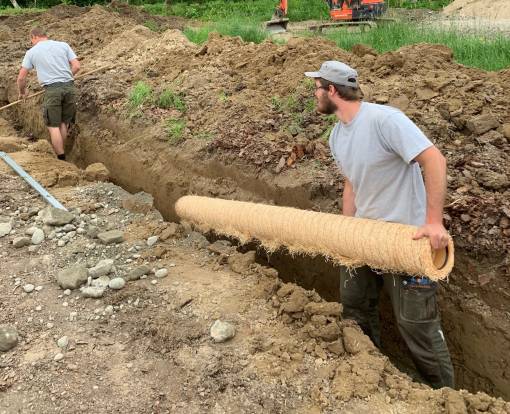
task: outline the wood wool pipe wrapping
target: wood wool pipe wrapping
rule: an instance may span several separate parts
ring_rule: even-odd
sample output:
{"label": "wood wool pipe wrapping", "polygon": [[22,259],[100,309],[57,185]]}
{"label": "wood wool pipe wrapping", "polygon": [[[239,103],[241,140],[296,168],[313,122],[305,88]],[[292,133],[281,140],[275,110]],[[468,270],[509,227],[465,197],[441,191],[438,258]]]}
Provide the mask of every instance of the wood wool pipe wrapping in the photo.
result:
{"label": "wood wool pipe wrapping", "polygon": [[184,196],[175,203],[175,210],[179,216],[204,230],[214,229],[217,233],[234,237],[244,243],[252,239],[257,239],[271,252],[284,245],[290,252],[312,255],[321,254],[341,264],[351,267],[366,265],[384,271],[401,272],[418,276],[426,276],[433,280],[445,279],[454,267],[454,245],[450,237],[447,248],[434,252],[431,248],[429,239],[411,240],[418,227],[367,219],[356,218],[284,207],[195,196]]}

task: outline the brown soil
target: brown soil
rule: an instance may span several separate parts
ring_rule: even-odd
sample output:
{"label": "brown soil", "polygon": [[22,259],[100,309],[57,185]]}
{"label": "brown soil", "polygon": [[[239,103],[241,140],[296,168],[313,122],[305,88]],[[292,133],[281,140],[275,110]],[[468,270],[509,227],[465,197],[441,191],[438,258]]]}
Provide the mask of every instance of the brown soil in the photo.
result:
{"label": "brown soil", "polygon": [[[407,113],[444,152],[450,164],[445,220],[457,246],[456,268],[448,283],[441,284],[441,305],[444,323],[460,387],[510,399],[509,310],[510,265],[508,261],[510,245],[510,114],[507,99],[510,87],[510,70],[489,73],[455,64],[450,49],[435,45],[415,45],[381,55],[359,46],[354,55],[325,40],[292,38],[285,46],[267,42],[257,45],[213,35],[203,47],[189,43],[178,29],[182,23],[169,19],[170,29],[158,34],[140,25],[137,12],[95,6],[85,9],[61,7],[36,16],[39,24],[49,26],[52,37],[69,42],[83,59],[84,71],[109,64],[115,67],[77,82],[80,92],[80,118],[68,146],[73,161],[82,168],[96,161],[106,164],[115,183],[132,192],[143,190],[154,195],[155,205],[167,220],[176,220],[172,203],[186,193],[265,202],[324,211],[338,211],[339,177],[323,137],[332,123],[314,112],[313,92],[302,73],[333,57],[358,67],[367,100],[397,106]],[[102,300],[119,306],[140,297],[145,308],[120,314],[118,318],[69,323],[57,297],[58,287],[46,270],[36,275],[48,288],[38,293],[40,302],[63,321],[59,331],[87,342],[72,353],[74,371],[68,368],[49,359],[53,334],[15,317],[36,307],[28,295],[23,302],[12,294],[12,264],[30,257],[0,240],[8,254],[1,271],[7,322],[18,322],[22,335],[31,338],[6,356],[4,388],[0,387],[0,401],[8,402],[10,412],[17,412],[41,388],[44,413],[57,409],[73,413],[71,391],[83,412],[109,412],[130,409],[134,412],[236,412],[291,412],[424,412],[461,412],[463,404],[469,412],[505,412],[501,401],[464,392],[434,391],[412,382],[369,346],[361,352],[338,357],[327,348],[332,341],[309,334],[310,324],[338,326],[344,347],[346,321],[310,319],[299,311],[284,312],[286,300],[273,293],[281,283],[251,270],[237,276],[226,265],[210,262],[210,255],[179,240],[169,246],[169,257],[183,269],[155,286],[140,281]],[[322,259],[292,258],[282,253],[265,259],[279,270],[280,277],[317,291],[328,300],[338,300],[337,271]],[[52,187],[83,184],[83,172],[51,160],[43,145],[26,142],[13,156],[32,174]],[[25,49],[26,32],[33,23],[23,16],[2,20],[12,36],[4,43],[8,58],[0,64],[0,102],[16,99],[13,80]],[[150,102],[135,110],[128,108],[128,92],[139,79],[149,83],[157,95],[166,88],[182,95],[187,111],[159,108]],[[45,138],[37,100],[17,107],[7,115],[11,123],[31,138]],[[239,325],[237,338],[223,346],[212,345],[206,333],[217,313]],[[385,350],[398,364],[407,361],[392,323],[389,309],[383,313],[386,330]],[[62,199],[75,206],[90,205],[77,189],[57,190]],[[167,119],[182,119],[186,125],[181,137],[169,139]],[[134,237],[145,238],[158,228],[150,219],[137,223]],[[186,317],[174,309],[185,294],[193,294],[192,311]],[[14,200],[22,200],[17,181],[1,177],[8,184]],[[50,249],[56,268],[64,265],[72,251],[57,255]],[[91,193],[96,202],[111,203],[103,188]],[[316,297],[292,285],[291,298]],[[81,299],[87,315],[99,306]],[[26,352],[41,356],[21,365]],[[59,177],[74,176],[74,183],[64,181]]]}
{"label": "brown soil", "polygon": [[508,2],[504,0],[496,0],[488,2],[481,0],[456,0],[444,8],[444,13],[450,15],[454,14],[469,17],[486,18],[496,20],[510,20],[510,10],[508,7]]}

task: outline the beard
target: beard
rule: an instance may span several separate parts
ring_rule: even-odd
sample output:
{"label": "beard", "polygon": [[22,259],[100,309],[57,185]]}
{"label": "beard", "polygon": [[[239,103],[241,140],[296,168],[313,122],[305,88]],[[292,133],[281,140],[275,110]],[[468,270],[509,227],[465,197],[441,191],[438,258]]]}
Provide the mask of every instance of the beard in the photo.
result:
{"label": "beard", "polygon": [[337,110],[337,106],[332,102],[328,96],[325,96],[318,100],[317,109],[317,111],[322,114],[329,115],[334,114]]}

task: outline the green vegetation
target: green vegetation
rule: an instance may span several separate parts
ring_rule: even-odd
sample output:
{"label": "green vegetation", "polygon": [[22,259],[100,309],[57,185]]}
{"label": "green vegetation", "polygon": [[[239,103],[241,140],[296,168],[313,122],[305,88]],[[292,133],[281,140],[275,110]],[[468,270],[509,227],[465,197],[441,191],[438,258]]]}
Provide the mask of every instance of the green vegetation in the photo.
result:
{"label": "green vegetation", "polygon": [[[255,23],[270,20],[276,7],[278,4],[278,0],[218,0],[202,1],[196,0],[192,2],[188,1],[177,1],[168,6],[164,4],[146,4],[142,6],[148,13],[168,15],[175,15],[184,17],[209,21],[234,20],[247,20]],[[289,12],[288,17],[293,21],[298,21],[312,19],[324,19],[328,18],[328,9],[324,0],[294,0],[289,6]]]}
{"label": "green vegetation", "polygon": [[404,8],[413,9],[422,8],[432,10],[440,10],[452,2],[454,0],[414,0],[416,1],[408,0],[387,0],[388,6],[394,8]]}
{"label": "green vegetation", "polygon": [[156,101],[156,105],[160,108],[167,109],[174,108],[182,112],[186,112],[186,107],[183,98],[178,94],[169,89],[165,89],[158,97]]}
{"label": "green vegetation", "polygon": [[5,16],[16,15],[33,13],[44,12],[45,10],[44,8],[40,8],[34,7],[16,9],[12,7],[8,7],[0,6],[0,16]]}
{"label": "green vegetation", "polygon": [[148,20],[144,22],[144,26],[151,30],[151,31],[158,32],[159,30],[158,24],[154,21],[152,20]]}
{"label": "green vegetation", "polygon": [[195,133],[195,138],[206,141],[212,141],[214,138],[215,137],[213,133],[208,131],[201,131],[196,134]]}
{"label": "green vegetation", "polygon": [[186,124],[185,120],[175,118],[171,118],[166,121],[166,130],[169,142],[173,145],[177,144],[183,141],[184,138],[183,135]]}
{"label": "green vegetation", "polygon": [[421,43],[444,44],[453,50],[455,60],[464,65],[493,71],[502,69],[510,65],[510,39],[498,34],[486,35],[472,35],[464,34],[453,27],[442,30],[403,23],[393,23],[384,25],[379,25],[374,29],[357,33],[341,29],[324,35],[336,42],[339,47],[349,50],[357,43],[370,45],[380,52],[395,50],[406,45]]}
{"label": "green vegetation", "polygon": [[263,28],[260,24],[256,24],[243,20],[234,20],[232,21],[222,21],[208,24],[199,28],[186,28],[184,31],[185,36],[192,42],[197,44],[201,44],[207,41],[209,33],[214,31],[226,36],[240,36],[244,41],[249,42],[260,43],[268,37],[268,33]]}
{"label": "green vegetation", "polygon": [[137,108],[145,103],[149,102],[152,98],[152,89],[149,85],[142,81],[138,81],[132,89],[129,95],[129,104],[132,109],[136,109]]}

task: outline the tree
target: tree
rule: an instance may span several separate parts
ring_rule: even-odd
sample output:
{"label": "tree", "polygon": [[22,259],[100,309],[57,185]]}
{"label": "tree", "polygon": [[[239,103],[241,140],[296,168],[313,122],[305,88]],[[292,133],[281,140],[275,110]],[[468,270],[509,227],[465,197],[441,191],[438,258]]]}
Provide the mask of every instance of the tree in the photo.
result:
{"label": "tree", "polygon": [[17,9],[21,8],[17,2],[16,0],[10,0],[12,5],[13,5],[14,8],[19,8]]}

